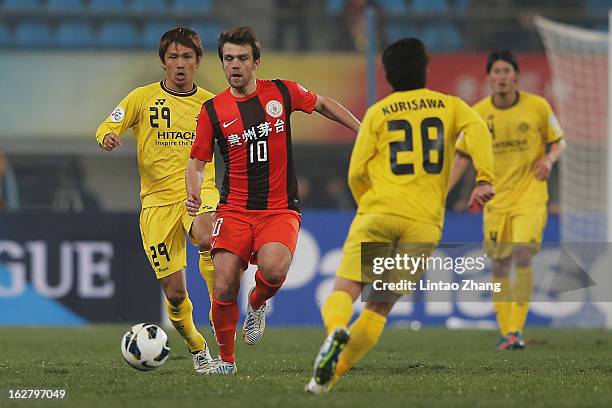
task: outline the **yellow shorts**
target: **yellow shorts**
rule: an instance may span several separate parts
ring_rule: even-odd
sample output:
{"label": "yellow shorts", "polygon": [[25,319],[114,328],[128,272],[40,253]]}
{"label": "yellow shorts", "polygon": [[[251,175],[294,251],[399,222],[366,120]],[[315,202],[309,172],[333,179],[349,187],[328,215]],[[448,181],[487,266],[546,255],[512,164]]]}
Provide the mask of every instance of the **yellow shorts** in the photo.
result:
{"label": "yellow shorts", "polygon": [[395,215],[385,214],[357,214],[352,223],[343,248],[343,256],[336,276],[360,283],[372,283],[372,276],[368,273],[362,273],[361,264],[361,242],[413,243],[422,245],[411,246],[419,251],[418,255],[429,255],[439,241],[441,237],[441,230],[439,226]]}
{"label": "yellow shorts", "polygon": [[483,218],[484,248],[484,252],[490,257],[494,259],[504,259],[511,256],[513,247],[519,244],[523,244],[533,246],[535,252],[539,251],[547,218],[547,211],[546,206],[539,206],[537,207],[526,208],[516,211],[498,212],[485,210]]}
{"label": "yellow shorts", "polygon": [[[163,206],[143,208],[140,215],[140,227],[143,246],[150,263],[156,274],[157,280],[170,275],[186,267],[186,236],[189,232],[195,217],[190,216],[186,211],[185,200],[177,203]],[[209,212],[215,212],[219,199],[219,191],[215,188],[202,189],[202,203],[198,215]]]}

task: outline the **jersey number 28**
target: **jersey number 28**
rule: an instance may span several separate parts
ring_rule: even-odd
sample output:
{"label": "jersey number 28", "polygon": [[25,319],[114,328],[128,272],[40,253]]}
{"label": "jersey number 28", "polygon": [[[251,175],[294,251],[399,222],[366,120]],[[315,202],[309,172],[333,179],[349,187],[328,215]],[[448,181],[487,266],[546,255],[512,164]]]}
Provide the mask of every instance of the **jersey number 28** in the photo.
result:
{"label": "jersey number 28", "polygon": [[[427,117],[421,122],[420,129],[422,145],[423,159],[423,167],[425,171],[430,174],[439,174],[443,168],[444,150],[444,125],[440,118],[436,117]],[[398,152],[413,151],[413,129],[410,123],[405,119],[387,121],[387,129],[389,132],[394,131],[404,131],[405,137],[405,141],[390,142],[390,163],[392,172],[397,175],[406,175],[415,173],[413,163],[405,163],[401,164],[396,161]],[[436,150],[438,158],[434,163],[431,159],[431,152]],[[430,140],[429,136],[429,129],[435,129],[435,138]]]}

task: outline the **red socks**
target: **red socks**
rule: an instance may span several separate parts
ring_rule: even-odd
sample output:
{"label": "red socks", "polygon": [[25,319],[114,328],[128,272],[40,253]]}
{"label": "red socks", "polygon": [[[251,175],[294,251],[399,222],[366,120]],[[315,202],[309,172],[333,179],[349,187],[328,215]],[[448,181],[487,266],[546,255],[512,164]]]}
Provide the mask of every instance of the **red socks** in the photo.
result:
{"label": "red socks", "polygon": [[224,302],[217,300],[213,295],[212,312],[213,323],[215,329],[217,342],[219,346],[219,354],[222,360],[228,362],[235,362],[234,347],[234,342],[236,327],[238,321],[239,315],[238,305],[236,300],[228,302]]}
{"label": "red socks", "polygon": [[256,284],[255,288],[251,294],[249,300],[251,307],[255,310],[259,309],[266,301],[274,296],[281,287],[285,280],[284,276],[280,283],[273,285],[267,282],[260,270],[257,270],[255,277]]}
{"label": "red socks", "polygon": [[[219,354],[222,360],[226,362],[235,362],[234,347],[234,341],[239,315],[239,310],[237,300],[226,302],[220,301],[213,295],[212,308],[212,318],[216,334],[217,342],[219,346]],[[255,275],[256,286],[249,298],[250,305],[256,310],[260,308],[268,299],[272,298],[281,287],[285,279],[284,277],[280,283],[273,285],[267,282],[258,269]]]}

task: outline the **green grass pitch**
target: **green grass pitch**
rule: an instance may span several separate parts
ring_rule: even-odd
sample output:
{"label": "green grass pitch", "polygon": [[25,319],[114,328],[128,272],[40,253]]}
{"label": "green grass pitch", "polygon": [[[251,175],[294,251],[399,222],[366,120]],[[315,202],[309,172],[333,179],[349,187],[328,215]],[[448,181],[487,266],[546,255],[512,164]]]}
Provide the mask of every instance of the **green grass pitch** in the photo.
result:
{"label": "green grass pitch", "polygon": [[[495,352],[496,334],[488,331],[450,330],[439,328],[426,328],[417,332],[404,329],[387,329],[377,347],[328,394],[320,396],[306,395],[302,390],[310,375],[313,359],[323,338],[322,330],[317,328],[268,329],[260,345],[248,347],[237,341],[238,374],[232,377],[208,377],[194,373],[187,349],[178,335],[169,328],[171,354],[164,367],[152,372],[138,372],[127,365],[121,356],[119,342],[128,326],[93,326],[75,328],[0,328],[0,406],[142,407],[198,407],[202,408],[257,407],[417,407],[450,406],[479,407],[543,407],[612,406],[612,334],[602,330],[571,330],[531,328],[526,334],[527,350]],[[66,389],[67,397],[62,401],[8,400],[8,389]],[[206,328],[202,328],[210,342],[212,337]]]}

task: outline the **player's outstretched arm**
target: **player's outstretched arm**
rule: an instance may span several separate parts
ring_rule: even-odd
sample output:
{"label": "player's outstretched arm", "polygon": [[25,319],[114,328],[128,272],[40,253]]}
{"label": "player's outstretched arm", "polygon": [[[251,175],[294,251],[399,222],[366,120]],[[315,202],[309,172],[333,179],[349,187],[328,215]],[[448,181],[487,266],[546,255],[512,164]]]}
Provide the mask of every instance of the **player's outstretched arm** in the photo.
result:
{"label": "player's outstretched arm", "polygon": [[314,110],[326,117],[339,123],[351,129],[357,133],[359,130],[360,122],[348,109],[334,99],[318,95]]}
{"label": "player's outstretched arm", "polygon": [[549,177],[552,170],[553,165],[558,159],[566,148],[566,142],[562,139],[557,142],[550,144],[550,149],[548,153],[536,161],[533,168],[535,174],[537,179],[541,180],[545,180]]}
{"label": "player's outstretched arm", "polygon": [[196,216],[201,204],[201,198],[200,194],[202,183],[204,176],[204,170],[205,162],[196,158],[189,158],[187,162],[185,179],[187,195],[186,207],[188,212],[191,216]]}

